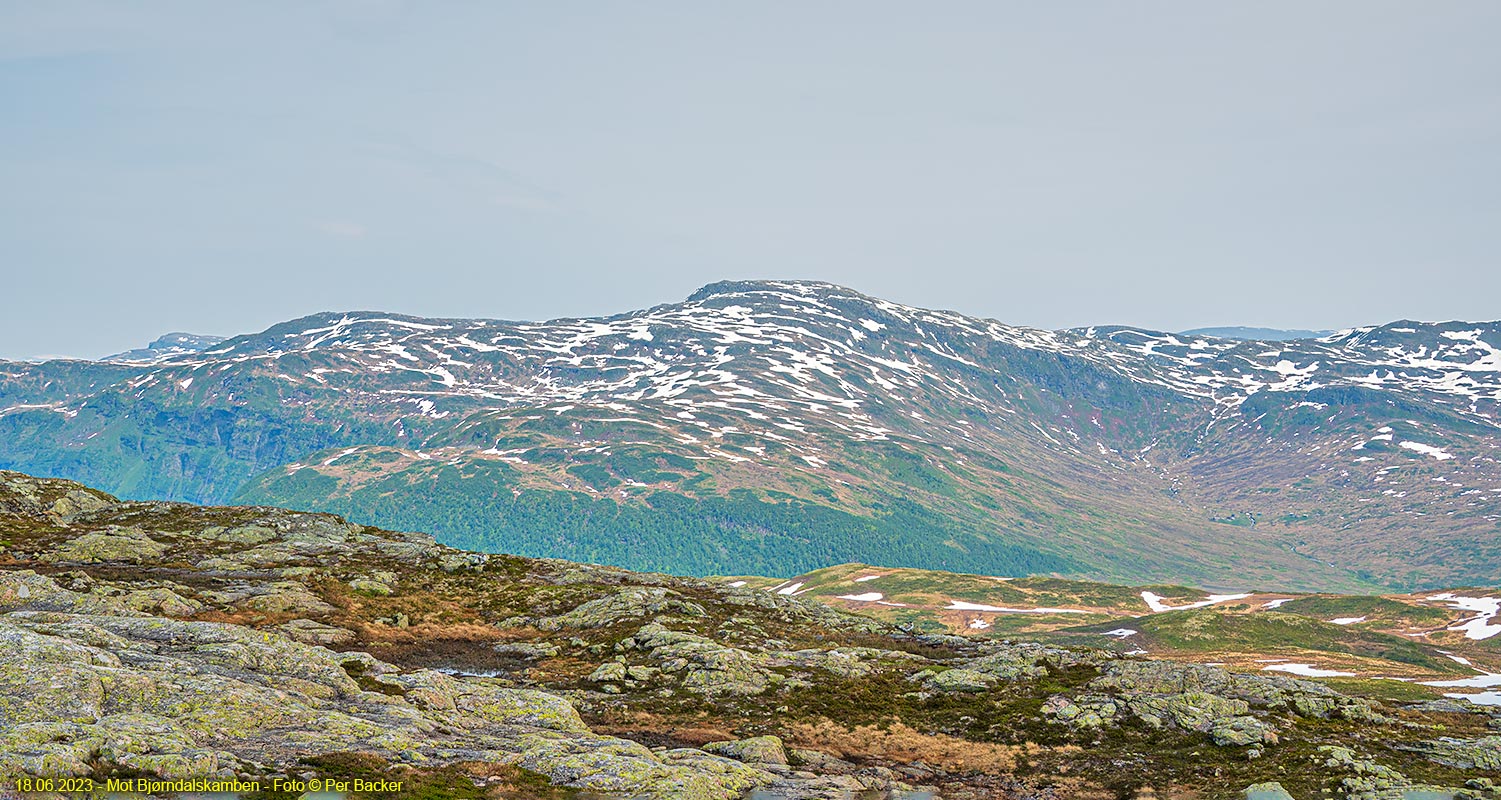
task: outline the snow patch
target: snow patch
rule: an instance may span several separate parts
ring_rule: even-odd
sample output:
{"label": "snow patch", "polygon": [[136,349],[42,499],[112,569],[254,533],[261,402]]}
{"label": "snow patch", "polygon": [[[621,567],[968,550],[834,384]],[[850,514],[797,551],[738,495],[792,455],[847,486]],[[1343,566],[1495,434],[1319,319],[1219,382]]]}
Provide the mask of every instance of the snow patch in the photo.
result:
{"label": "snow patch", "polygon": [[1298,663],[1279,663],[1264,666],[1262,671],[1274,671],[1285,672],[1305,677],[1351,677],[1356,673],[1335,670],[1321,669],[1308,664]]}
{"label": "snow patch", "polygon": [[1492,622],[1501,612],[1501,599],[1490,597],[1464,597],[1449,593],[1442,593],[1425,599],[1444,601],[1448,603],[1452,609],[1475,612],[1478,616],[1448,629],[1464,631],[1467,638],[1474,640],[1484,640],[1501,633],[1501,626]]}
{"label": "snow patch", "polygon": [[944,610],[978,611],[1008,613],[1070,613],[1079,614],[1090,613],[1083,610],[1055,608],[1011,608],[972,603],[964,601],[950,601],[949,605]]}
{"label": "snow patch", "polygon": [[1153,613],[1158,613],[1170,611],[1194,609],[1245,598],[1251,596],[1251,593],[1246,593],[1219,595],[1209,595],[1207,599],[1181,606],[1169,606],[1163,602],[1165,598],[1150,591],[1142,591],[1141,596]]}
{"label": "snow patch", "polygon": [[1440,448],[1422,443],[1407,441],[1403,441],[1399,443],[1400,447],[1428,455],[1440,461],[1452,459],[1455,457]]}

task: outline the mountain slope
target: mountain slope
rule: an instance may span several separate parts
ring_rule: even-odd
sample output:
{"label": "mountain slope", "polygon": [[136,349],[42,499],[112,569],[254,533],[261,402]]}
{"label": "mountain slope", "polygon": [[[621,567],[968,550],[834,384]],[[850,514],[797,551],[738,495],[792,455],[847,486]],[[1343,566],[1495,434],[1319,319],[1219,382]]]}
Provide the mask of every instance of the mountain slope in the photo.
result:
{"label": "mountain slope", "polygon": [[684,302],[607,318],[536,323],[424,319],[366,312],[317,315],[145,366],[60,362],[0,365],[0,465],[83,479],[129,497],[273,503],[345,513],[362,522],[433,531],[448,543],[681,572],[790,574],[851,560],[1012,575],[1043,572],[1122,580],[1313,589],[1479,584],[1500,569],[1501,472],[1494,461],[1501,387],[1501,325],[1405,322],[1310,340],[1271,343],[1188,337],[1119,327],[1050,332],[903,306],[824,283],[747,282],[710,285]]}

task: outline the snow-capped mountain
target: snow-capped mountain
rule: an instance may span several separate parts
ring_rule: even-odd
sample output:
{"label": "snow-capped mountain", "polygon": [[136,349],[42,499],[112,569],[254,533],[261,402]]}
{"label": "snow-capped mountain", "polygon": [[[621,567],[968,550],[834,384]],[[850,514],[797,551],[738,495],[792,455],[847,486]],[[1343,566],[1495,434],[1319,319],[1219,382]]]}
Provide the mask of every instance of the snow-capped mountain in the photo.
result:
{"label": "snow-capped mountain", "polygon": [[0,366],[0,466],[78,478],[126,495],[276,503],[338,511],[366,523],[430,529],[461,543],[680,571],[779,572],[849,561],[1013,573],[1035,571],[1225,583],[1254,576],[1290,586],[1455,584],[1492,575],[1501,564],[1501,471],[1495,460],[1501,416],[1501,323],[1396,323],[1313,339],[1250,341],[1112,327],[1047,332],[892,303],[821,282],[747,282],[712,284],[682,302],[607,318],[528,322],[427,319],[367,312],[321,314],[144,363],[57,362]]}
{"label": "snow-capped mountain", "polygon": [[204,351],[224,341],[226,337],[176,332],[164,335],[151,342],[144,348],[139,348],[103,357],[99,361],[138,364],[152,364],[161,362],[174,357]]}

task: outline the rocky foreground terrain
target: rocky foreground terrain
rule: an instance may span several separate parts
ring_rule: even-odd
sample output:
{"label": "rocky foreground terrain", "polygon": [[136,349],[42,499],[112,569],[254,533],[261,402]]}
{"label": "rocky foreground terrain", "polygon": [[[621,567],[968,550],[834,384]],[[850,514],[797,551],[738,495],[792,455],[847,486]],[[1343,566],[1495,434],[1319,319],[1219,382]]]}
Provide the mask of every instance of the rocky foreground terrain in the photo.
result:
{"label": "rocky foreground terrain", "polygon": [[332,516],[273,509],[123,501],[73,483],[0,471],[0,772],[7,776],[360,776],[402,780],[409,797],[570,797],[744,798],[905,797],[982,798],[1231,797],[1256,784],[1264,797],[1394,797],[1424,787],[1466,797],[1496,797],[1492,781],[1501,779],[1501,712],[1447,699],[1400,702],[1343,694],[1314,681],[1140,658],[1105,650],[921,633],[767,591],[611,568],[452,550],[425,536],[365,528]]}

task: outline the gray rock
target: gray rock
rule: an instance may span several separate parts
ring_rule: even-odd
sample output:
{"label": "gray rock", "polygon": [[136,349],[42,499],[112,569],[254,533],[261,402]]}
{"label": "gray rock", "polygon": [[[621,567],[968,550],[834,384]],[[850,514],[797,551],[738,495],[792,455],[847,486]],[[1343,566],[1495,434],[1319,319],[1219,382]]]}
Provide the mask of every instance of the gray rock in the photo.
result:
{"label": "gray rock", "polygon": [[788,757],[782,740],[778,737],[769,735],[736,740],[713,742],[704,745],[702,749],[707,752],[725,756],[745,763],[787,765]]}
{"label": "gray rock", "polygon": [[1246,788],[1243,793],[1245,800],[1295,800],[1280,783],[1272,782],[1254,784]]}
{"label": "gray rock", "polygon": [[557,656],[560,650],[557,646],[545,643],[521,642],[507,642],[494,645],[491,649],[498,654],[517,658],[530,659],[543,659]]}
{"label": "gray rock", "polygon": [[1431,761],[1460,769],[1501,772],[1501,736],[1489,736],[1476,739],[1466,739],[1443,737],[1414,746],[1403,746],[1402,749],[1409,749],[1421,753]]}
{"label": "gray rock", "polygon": [[248,607],[262,612],[319,615],[332,613],[336,609],[299,583],[290,581],[285,581],[254,588],[255,594],[243,603]]}
{"label": "gray rock", "polygon": [[539,630],[556,631],[568,628],[583,629],[605,627],[626,619],[644,618],[670,612],[693,616],[702,616],[706,613],[700,605],[681,599],[679,593],[660,587],[628,587],[613,594],[584,603],[563,615],[541,618],[534,623]]}
{"label": "gray rock", "polygon": [[[630,792],[633,796],[730,800],[779,779],[775,775],[701,751],[658,757],[637,743],[591,733],[567,699],[539,691],[498,686],[427,670],[405,673],[366,654],[338,654],[273,631],[141,615],[108,598],[69,592],[35,573],[0,572],[0,775],[84,775],[104,766],[168,778],[235,773],[251,763],[293,768],[301,757],[335,752],[362,751],[399,762],[432,764],[484,761],[519,764],[557,783],[592,792]],[[393,694],[364,691],[350,673],[368,677],[400,690]],[[317,624],[303,619],[290,628],[302,632],[322,630]]]}
{"label": "gray rock", "polygon": [[617,682],[624,681],[627,677],[627,667],[623,662],[610,661],[601,665],[593,671],[589,677],[590,681],[598,683],[607,682]]}
{"label": "gray rock", "polygon": [[981,692],[987,690],[997,679],[985,673],[972,670],[959,668],[938,672],[930,676],[926,682],[933,690],[945,692]]}
{"label": "gray rock", "polygon": [[327,646],[343,646],[354,642],[357,638],[355,633],[346,629],[306,619],[294,619],[277,627],[278,630],[288,637],[305,644]]}
{"label": "gray rock", "polygon": [[153,539],[143,530],[136,528],[113,528],[107,531],[86,533],[71,539],[42,554],[38,560],[44,563],[74,562],[79,563],[121,562],[140,564],[158,562],[170,548],[166,545]]}

